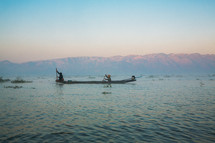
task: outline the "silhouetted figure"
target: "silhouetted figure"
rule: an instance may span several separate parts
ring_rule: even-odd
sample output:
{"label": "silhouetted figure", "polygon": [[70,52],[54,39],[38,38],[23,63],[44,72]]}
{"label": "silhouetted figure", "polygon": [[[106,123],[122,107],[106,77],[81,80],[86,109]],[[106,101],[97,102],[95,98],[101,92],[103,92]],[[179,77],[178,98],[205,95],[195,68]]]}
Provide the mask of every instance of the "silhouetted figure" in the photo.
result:
{"label": "silhouetted figure", "polygon": [[131,79],[134,80],[136,80],[136,77],[133,75]]}
{"label": "silhouetted figure", "polygon": [[105,73],[105,77],[104,80],[108,80],[106,81],[111,82],[111,75],[106,75]]}
{"label": "silhouetted figure", "polygon": [[62,72],[58,72],[57,68],[56,71],[58,74],[59,75],[58,78],[59,81],[64,81],[63,75]]}

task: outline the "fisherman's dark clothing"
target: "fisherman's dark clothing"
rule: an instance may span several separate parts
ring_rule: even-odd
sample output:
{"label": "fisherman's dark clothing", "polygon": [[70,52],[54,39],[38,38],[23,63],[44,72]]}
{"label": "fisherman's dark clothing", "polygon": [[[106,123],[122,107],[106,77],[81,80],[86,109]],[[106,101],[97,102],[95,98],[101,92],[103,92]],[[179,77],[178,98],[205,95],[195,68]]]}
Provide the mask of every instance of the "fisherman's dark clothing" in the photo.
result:
{"label": "fisherman's dark clothing", "polygon": [[63,78],[63,74],[62,73],[57,71],[57,72],[59,75],[59,79],[60,81],[65,80]]}
{"label": "fisherman's dark clothing", "polygon": [[61,72],[59,74],[59,80],[62,80],[63,78],[63,76]]}

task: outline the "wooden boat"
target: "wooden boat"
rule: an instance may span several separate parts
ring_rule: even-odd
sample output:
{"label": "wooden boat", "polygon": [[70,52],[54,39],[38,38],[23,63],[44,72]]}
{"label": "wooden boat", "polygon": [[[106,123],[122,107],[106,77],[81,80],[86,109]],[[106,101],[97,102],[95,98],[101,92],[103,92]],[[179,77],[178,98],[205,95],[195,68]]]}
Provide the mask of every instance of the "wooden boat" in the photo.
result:
{"label": "wooden boat", "polygon": [[124,84],[129,82],[133,82],[137,80],[136,79],[135,76],[130,77],[132,78],[121,80],[113,80],[109,82],[105,80],[99,81],[75,81],[71,80],[63,81],[56,80],[56,82],[66,84]]}

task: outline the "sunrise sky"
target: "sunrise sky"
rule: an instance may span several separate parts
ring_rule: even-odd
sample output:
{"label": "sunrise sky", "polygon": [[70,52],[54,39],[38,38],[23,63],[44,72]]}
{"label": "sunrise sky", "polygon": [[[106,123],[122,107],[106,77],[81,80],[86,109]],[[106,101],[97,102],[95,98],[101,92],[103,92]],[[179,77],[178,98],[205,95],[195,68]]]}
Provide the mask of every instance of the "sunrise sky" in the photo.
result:
{"label": "sunrise sky", "polygon": [[83,56],[101,56],[106,57],[120,55],[141,55],[153,53],[188,53],[215,54],[215,0],[0,0],[0,61],[5,60],[9,60],[13,62],[21,62],[59,58]]}

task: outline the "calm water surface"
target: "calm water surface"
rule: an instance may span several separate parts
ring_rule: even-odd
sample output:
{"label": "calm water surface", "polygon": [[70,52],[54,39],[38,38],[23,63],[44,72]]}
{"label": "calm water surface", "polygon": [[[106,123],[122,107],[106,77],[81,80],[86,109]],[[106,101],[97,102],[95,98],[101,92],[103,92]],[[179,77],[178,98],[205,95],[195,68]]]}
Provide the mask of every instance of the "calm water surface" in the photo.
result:
{"label": "calm water surface", "polygon": [[[26,80],[32,80],[32,83],[19,84],[15,84],[8,82],[0,84],[0,142],[215,142],[215,76],[203,75],[170,75],[166,76],[158,75],[147,75],[137,79],[137,82],[132,83],[107,86],[108,85],[63,85],[54,83],[55,78],[43,77],[22,77]],[[70,79],[81,80],[101,80],[103,76],[96,76],[92,77],[86,76],[71,76]],[[112,79],[122,79],[127,78],[127,76],[113,76]],[[12,89],[14,88],[4,88],[8,86],[22,86],[22,88]]]}

